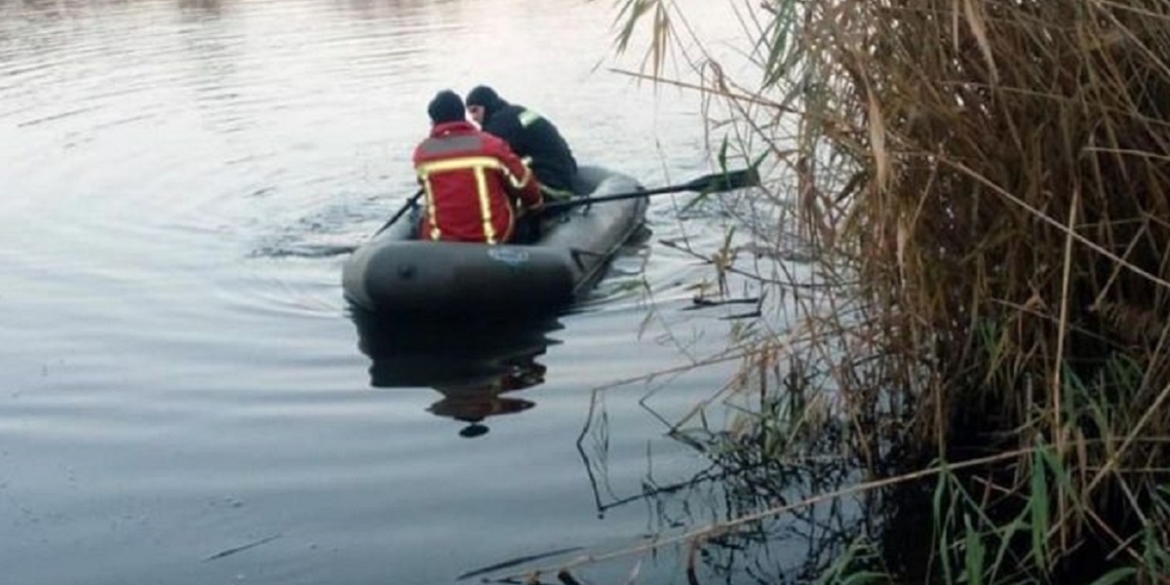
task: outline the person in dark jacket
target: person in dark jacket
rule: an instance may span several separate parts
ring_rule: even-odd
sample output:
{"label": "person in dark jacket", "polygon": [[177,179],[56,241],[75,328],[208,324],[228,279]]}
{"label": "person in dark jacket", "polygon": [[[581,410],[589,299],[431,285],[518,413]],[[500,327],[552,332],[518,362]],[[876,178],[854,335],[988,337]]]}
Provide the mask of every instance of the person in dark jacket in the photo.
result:
{"label": "person in dark jacket", "polygon": [[425,194],[425,213],[418,228],[421,239],[460,241],[495,244],[511,241],[516,225],[517,207],[520,203],[527,209],[539,208],[544,200],[532,172],[501,138],[482,131],[466,119],[465,107],[460,97],[449,89],[438,93],[427,108],[433,125],[430,135],[416,147],[413,158],[414,165]]}
{"label": "person in dark jacket", "polygon": [[513,151],[522,158],[528,159],[545,194],[551,199],[564,199],[573,196],[572,186],[577,170],[577,164],[567,143],[553,123],[534,111],[519,105],[511,104],[500,97],[492,88],[480,85],[474,88],[466,97],[467,110],[484,131],[499,137],[509,144]]}

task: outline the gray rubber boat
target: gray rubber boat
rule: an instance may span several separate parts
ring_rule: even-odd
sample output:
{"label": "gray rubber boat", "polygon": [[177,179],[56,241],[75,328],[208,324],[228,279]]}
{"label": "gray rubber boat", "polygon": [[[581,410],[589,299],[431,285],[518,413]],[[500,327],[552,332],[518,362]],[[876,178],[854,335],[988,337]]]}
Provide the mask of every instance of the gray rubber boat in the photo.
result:
{"label": "gray rubber boat", "polygon": [[[405,217],[358,247],[343,266],[343,290],[348,301],[357,308],[374,313],[424,317],[430,315],[449,317],[462,315],[495,317],[517,313],[552,313],[566,308],[582,298],[595,285],[611,257],[642,224],[648,202],[643,196],[572,207],[542,225],[540,238],[531,245],[491,245],[469,243],[412,240],[413,222]],[[599,167],[581,167],[574,191],[588,198],[642,191],[642,186],[631,177]]]}

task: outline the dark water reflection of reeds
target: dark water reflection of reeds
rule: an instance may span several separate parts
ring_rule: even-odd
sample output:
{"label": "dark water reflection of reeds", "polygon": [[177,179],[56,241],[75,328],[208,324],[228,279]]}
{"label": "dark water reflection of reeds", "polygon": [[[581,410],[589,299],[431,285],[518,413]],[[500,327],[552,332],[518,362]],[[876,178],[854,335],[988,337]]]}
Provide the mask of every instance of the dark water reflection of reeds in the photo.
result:
{"label": "dark water reflection of reeds", "polygon": [[599,517],[623,508],[643,508],[646,515],[647,532],[637,541],[620,546],[577,551],[558,562],[545,559],[509,564],[506,571],[496,571],[490,582],[513,583],[523,575],[548,575],[547,580],[530,580],[526,583],[588,583],[595,571],[618,564],[635,577],[649,559],[668,559],[680,567],[688,583],[747,585],[812,582],[831,574],[852,575],[868,564],[880,563],[869,544],[869,536],[879,533],[870,512],[876,509],[877,492],[850,489],[863,481],[857,460],[839,455],[842,437],[839,427],[826,429],[800,456],[779,456],[774,447],[788,438],[775,426],[759,425],[742,432],[717,431],[698,426],[674,429],[667,436],[708,464],[685,480],[661,482],[652,469],[661,463],[650,453],[640,493],[618,496],[608,484],[608,438],[612,430],[603,400],[597,399],[577,446],[591,483]]}

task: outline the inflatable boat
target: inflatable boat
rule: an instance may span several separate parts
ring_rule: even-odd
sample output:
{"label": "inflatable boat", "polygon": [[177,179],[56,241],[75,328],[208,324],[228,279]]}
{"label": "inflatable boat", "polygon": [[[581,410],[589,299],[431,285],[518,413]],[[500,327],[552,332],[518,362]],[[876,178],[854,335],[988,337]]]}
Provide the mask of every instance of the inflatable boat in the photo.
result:
{"label": "inflatable boat", "polygon": [[573,205],[543,221],[535,243],[491,245],[474,243],[425,241],[414,238],[416,212],[389,226],[358,247],[344,263],[342,279],[345,297],[354,307],[380,315],[427,316],[495,316],[511,314],[555,313],[577,302],[596,284],[609,260],[643,222],[648,199],[635,194],[645,190],[634,178],[599,167],[581,167],[573,191],[589,200],[611,196],[604,203]]}

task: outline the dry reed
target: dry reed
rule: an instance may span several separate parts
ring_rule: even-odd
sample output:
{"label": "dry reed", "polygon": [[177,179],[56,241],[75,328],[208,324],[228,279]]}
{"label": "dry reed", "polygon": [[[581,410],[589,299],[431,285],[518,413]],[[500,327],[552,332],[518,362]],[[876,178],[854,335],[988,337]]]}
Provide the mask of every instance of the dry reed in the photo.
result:
{"label": "dry reed", "polygon": [[[1134,538],[1170,521],[1155,503],[1166,474],[1134,471],[1166,467],[1167,444],[1140,440],[1170,436],[1170,353],[1167,349],[1170,221],[1170,1],[939,0],[833,1],[807,2],[802,34],[821,89],[810,99],[820,127],[865,176],[852,193],[834,193],[829,199],[849,203],[841,241],[849,244],[887,356],[894,358],[890,385],[908,394],[919,436],[934,443],[927,456],[957,461],[979,452],[1042,445],[1051,461],[1047,470],[1025,459],[1015,467],[972,475],[966,483],[989,486],[979,506],[1001,520],[1023,508],[1034,474],[1059,473],[1062,481],[1046,486],[1050,528],[1028,553],[1048,552],[1039,571],[1077,570],[1084,558],[1141,561],[1150,539]],[[1151,534],[1161,549],[1168,545],[1163,527]]]}

